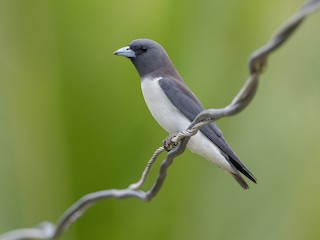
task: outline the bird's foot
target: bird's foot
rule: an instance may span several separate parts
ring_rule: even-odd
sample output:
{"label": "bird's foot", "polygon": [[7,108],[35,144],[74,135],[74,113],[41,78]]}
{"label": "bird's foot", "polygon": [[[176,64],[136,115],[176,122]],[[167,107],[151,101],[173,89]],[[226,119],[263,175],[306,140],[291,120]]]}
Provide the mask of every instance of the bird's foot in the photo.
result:
{"label": "bird's foot", "polygon": [[173,142],[172,139],[178,135],[176,134],[170,134],[162,143],[165,150],[168,152],[170,151],[177,146],[177,143]]}

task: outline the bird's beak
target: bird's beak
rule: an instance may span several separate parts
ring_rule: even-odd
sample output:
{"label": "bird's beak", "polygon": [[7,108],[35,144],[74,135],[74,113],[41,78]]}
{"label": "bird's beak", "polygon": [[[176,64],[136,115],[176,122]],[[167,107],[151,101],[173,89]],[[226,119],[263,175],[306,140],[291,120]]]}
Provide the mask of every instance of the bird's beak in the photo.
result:
{"label": "bird's beak", "polygon": [[135,52],[128,46],[121,48],[117,50],[113,53],[114,55],[123,56],[129,58],[135,58],[136,56]]}

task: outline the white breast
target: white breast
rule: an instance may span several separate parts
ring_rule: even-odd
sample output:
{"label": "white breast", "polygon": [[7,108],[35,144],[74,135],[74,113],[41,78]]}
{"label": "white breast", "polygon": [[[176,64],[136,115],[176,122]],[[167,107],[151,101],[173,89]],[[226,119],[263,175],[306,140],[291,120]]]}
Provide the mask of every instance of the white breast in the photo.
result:
{"label": "white breast", "polygon": [[186,129],[190,125],[190,121],[178,110],[174,107],[161,88],[158,82],[162,78],[158,78],[153,80],[145,79],[141,81],[142,92],[146,103],[151,113],[155,119],[167,132],[172,133],[176,133]]}
{"label": "white breast", "polygon": [[[149,79],[143,79],[141,82],[142,92],[146,103],[151,113],[155,119],[167,132],[172,133],[177,133],[183,130],[187,129],[191,122],[176,108],[173,105],[167,97],[158,83],[161,78],[151,80]],[[199,131],[196,135],[191,138],[188,144],[188,148],[193,152],[198,154],[203,157],[216,164],[223,169],[230,172],[234,172],[230,165],[221,153],[219,148],[214,144],[204,135]]]}

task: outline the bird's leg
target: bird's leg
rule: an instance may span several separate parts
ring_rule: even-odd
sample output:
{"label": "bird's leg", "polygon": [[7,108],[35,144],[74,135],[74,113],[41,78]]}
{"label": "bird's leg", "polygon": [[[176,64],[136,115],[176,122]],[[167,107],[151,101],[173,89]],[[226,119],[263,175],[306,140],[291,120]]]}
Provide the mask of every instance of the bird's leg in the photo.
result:
{"label": "bird's leg", "polygon": [[171,134],[162,142],[162,146],[157,149],[149,161],[139,181],[130,185],[129,188],[130,189],[136,190],[141,188],[145,183],[146,182],[149,175],[152,167],[157,158],[162,152],[166,151],[168,152],[172,150],[177,146],[179,141],[173,141],[173,139],[177,137],[180,134]]}
{"label": "bird's leg", "polygon": [[168,152],[172,150],[173,148],[177,146],[177,143],[172,141],[173,138],[177,136],[177,134],[170,134],[170,135],[166,137],[166,139],[162,142],[164,149]]}

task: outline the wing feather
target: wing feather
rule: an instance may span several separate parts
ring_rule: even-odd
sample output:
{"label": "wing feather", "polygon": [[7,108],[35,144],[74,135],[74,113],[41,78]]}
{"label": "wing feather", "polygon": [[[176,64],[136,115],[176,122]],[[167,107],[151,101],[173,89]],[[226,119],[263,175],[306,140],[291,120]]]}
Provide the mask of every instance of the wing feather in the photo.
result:
{"label": "wing feather", "polygon": [[[186,86],[181,80],[177,80],[168,78],[163,78],[159,80],[159,84],[162,89],[168,98],[175,107],[191,121],[193,121],[200,112],[204,110],[203,106],[197,98]],[[226,159],[232,166],[243,174],[251,180],[256,183],[256,179],[253,175],[240,160],[235,154],[224,139],[222,134],[220,130],[217,125],[213,122],[201,128],[200,131],[209,139],[226,155],[227,155]]]}

